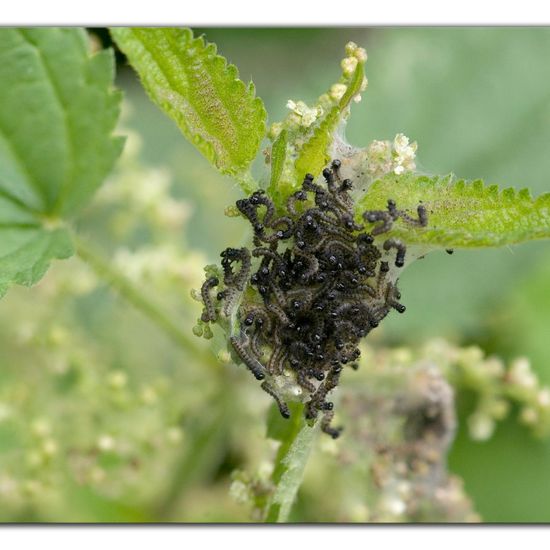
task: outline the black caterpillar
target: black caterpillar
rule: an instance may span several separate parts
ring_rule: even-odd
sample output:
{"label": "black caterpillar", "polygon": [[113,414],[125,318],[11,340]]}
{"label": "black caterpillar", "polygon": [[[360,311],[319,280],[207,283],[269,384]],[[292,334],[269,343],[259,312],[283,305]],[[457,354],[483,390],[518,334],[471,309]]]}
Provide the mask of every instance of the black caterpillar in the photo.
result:
{"label": "black caterpillar", "polygon": [[[426,209],[421,205],[417,207],[417,219],[398,209],[395,202],[389,199],[386,211],[367,211],[362,215],[366,223],[376,224],[369,232],[354,220],[354,203],[350,194],[352,182],[339,176],[340,161],[335,160],[322,172],[327,185],[318,185],[310,173],[305,176],[301,189],[288,198],[285,212],[279,212],[264,191],[256,191],[250,197],[236,201],[237,208],[251,223],[254,234],[252,250],[228,248],[222,252],[223,290],[217,293],[218,305],[214,304],[210,291],[220,283],[216,277],[208,277],[200,290],[205,306],[202,317],[203,322],[214,322],[220,309],[227,316],[246,289],[246,298],[237,312],[241,332],[229,338],[235,354],[262,383],[261,387],[274,398],[283,417],[288,418],[289,409],[274,379],[291,370],[296,383],[306,392],[305,416],[312,420],[322,414],[321,429],[336,439],[342,429],[332,427],[333,403],[327,400],[328,394],[337,386],[344,364],[356,369],[360,351],[356,345],[393,309],[404,312],[397,285],[388,278],[390,267],[372,237],[390,231],[394,221],[400,218],[409,225],[426,227],[428,221]],[[395,249],[395,267],[400,268],[405,264],[406,247],[399,239],[389,238],[381,245],[385,252]],[[253,269],[253,258],[259,259]]]}

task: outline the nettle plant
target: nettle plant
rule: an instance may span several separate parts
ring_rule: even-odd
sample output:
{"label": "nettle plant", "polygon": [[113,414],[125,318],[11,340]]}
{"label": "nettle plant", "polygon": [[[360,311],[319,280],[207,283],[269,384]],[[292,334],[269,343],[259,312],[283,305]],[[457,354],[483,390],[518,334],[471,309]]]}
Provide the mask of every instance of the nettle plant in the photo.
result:
{"label": "nettle plant", "polygon": [[[402,134],[358,149],[345,140],[345,126],[352,107],[367,90],[365,50],[350,42],[346,45],[340,79],[312,105],[289,99],[286,119],[268,125],[266,110],[254,87],[239,80],[237,69],[218,54],[215,47],[186,29],[112,28],[112,36],[139,76],[152,101],[177,123],[185,137],[223,174],[240,186],[244,195],[224,213],[251,228],[246,246],[232,245],[221,252],[221,261],[206,266],[203,287],[190,290],[198,303],[194,335],[210,339],[218,328],[228,347],[221,358],[245,366],[276,403],[269,416],[268,437],[281,441],[269,480],[265,484],[237,472],[232,491],[255,507],[256,517],[271,521],[286,521],[318,430],[336,439],[342,428],[333,418],[337,408],[331,399],[342,375],[352,377],[360,362],[391,372],[391,360],[365,351],[364,340],[391,311],[405,312],[397,283],[406,266],[429,253],[464,248],[496,247],[550,237],[550,193],[533,199],[528,192],[461,180],[451,175],[428,175],[417,171],[415,161],[417,145]],[[107,262],[96,255],[74,230],[75,220],[111,170],[123,148],[124,139],[113,135],[122,94],[113,89],[113,54],[108,50],[91,53],[84,30],[66,29],[3,30],[0,35],[0,289],[3,294],[13,284],[33,285],[41,279],[53,259],[65,259],[76,253],[181,345],[204,354],[189,331],[184,331]],[[511,390],[499,369],[491,371],[483,358],[447,349],[430,352],[450,379],[468,380],[468,369],[486,370],[491,381],[485,404],[509,399],[536,409],[541,424],[548,424],[550,413],[540,399],[541,389],[528,383],[529,391]],[[439,450],[443,455],[454,428],[446,386],[442,387],[442,408],[426,412],[417,439],[443,429]],[[253,175],[251,165],[257,157],[264,158],[264,173]],[[517,373],[526,375],[525,365],[515,366]],[[409,356],[401,365],[415,363]]]}

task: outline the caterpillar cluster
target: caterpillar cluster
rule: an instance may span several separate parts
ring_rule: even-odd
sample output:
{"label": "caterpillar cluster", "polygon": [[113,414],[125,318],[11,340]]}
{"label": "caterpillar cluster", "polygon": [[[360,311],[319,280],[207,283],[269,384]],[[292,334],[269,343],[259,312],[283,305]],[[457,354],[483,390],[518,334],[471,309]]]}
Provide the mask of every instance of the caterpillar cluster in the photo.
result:
{"label": "caterpillar cluster", "polygon": [[427,226],[427,213],[424,206],[418,205],[416,218],[397,208],[395,201],[389,200],[386,210],[365,211],[362,219],[372,226],[370,232],[354,220],[354,202],[350,194],[352,181],[340,177],[340,161],[335,160],[323,172],[325,186],[315,182],[311,173],[305,176],[301,189],[288,198],[285,211],[279,213],[269,197],[261,190],[236,203],[238,210],[252,224],[254,248],[228,248],[222,252],[223,286],[219,277],[209,276],[200,289],[204,307],[201,319],[205,323],[217,321],[219,314],[229,318],[238,303],[238,331],[229,338],[236,355],[261,383],[261,387],[274,398],[283,417],[290,417],[284,390],[277,381],[290,374],[304,395],[306,419],[314,419],[321,415],[321,429],[336,439],[342,429],[330,426],[334,415],[332,402],[327,400],[328,394],[337,386],[344,365],[356,368],[360,352],[358,344],[393,308],[402,314],[406,309],[399,301],[401,296],[395,281],[390,280],[388,254],[395,249],[394,265],[400,269],[405,263],[406,247],[399,239],[390,238],[382,242],[382,252],[373,238],[390,230],[394,221],[400,218],[411,226]]}

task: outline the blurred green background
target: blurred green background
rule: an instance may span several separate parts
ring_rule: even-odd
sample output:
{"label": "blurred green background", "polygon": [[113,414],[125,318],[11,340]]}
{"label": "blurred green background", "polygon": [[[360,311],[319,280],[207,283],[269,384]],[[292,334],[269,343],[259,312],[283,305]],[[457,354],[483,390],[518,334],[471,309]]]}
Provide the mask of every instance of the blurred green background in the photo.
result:
{"label": "blurred green background", "polygon": [[[83,283],[90,274],[77,258],[54,267],[37,289],[12,289],[0,305],[0,521],[247,521],[247,511],[227,496],[233,469],[257,467],[265,454],[264,417],[269,400],[243,370],[214,361],[207,366],[176,346],[100,282]],[[529,187],[535,196],[550,190],[550,28],[478,28],[200,29],[239,70],[242,80],[252,79],[273,123],[285,115],[287,99],[313,101],[337,79],[344,46],[350,39],[367,49],[368,88],[359,104],[353,106],[346,136],[353,145],[366,146],[372,139],[391,139],[400,131],[419,143],[419,168],[428,173],[453,173],[465,178],[480,178],[503,187]],[[125,196],[95,201],[81,224],[81,232],[98,242],[107,258],[120,259],[121,267],[131,269],[120,253],[121,246],[133,252],[148,245],[170,248],[169,272],[178,256],[179,266],[169,273],[133,266],[141,285],[183,317],[189,333],[201,308],[187,297],[200,278],[202,264],[216,262],[220,250],[244,241],[246,225],[222,215],[224,208],[241,196],[231,180],[218,175],[147,98],[133,74],[120,56],[117,81],[130,104],[123,126],[140,136],[143,143],[133,162],[158,172],[146,174],[143,189],[164,170],[171,184],[161,200],[186,205],[189,218],[180,226],[170,227],[134,206],[147,201]],[[550,247],[543,241],[511,248],[432,254],[410,266],[399,284],[408,311],[404,316],[391,315],[373,337],[375,346],[416,346],[437,335],[461,345],[475,344],[504,358],[528,356],[541,380],[550,385]],[[449,460],[451,471],[463,477],[465,486],[484,522],[550,522],[550,440],[538,441],[513,419],[502,423],[488,442],[473,442],[462,421]],[[293,521],[327,521],[339,519],[313,497],[317,480],[307,478],[292,517]],[[462,417],[468,412],[468,396],[456,396]],[[158,265],[164,257],[151,255],[142,261]]]}

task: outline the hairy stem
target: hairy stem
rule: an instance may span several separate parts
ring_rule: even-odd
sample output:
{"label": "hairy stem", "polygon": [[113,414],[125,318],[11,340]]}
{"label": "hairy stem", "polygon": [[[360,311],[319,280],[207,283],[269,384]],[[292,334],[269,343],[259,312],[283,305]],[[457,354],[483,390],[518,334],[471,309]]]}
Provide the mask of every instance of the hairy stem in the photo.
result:
{"label": "hairy stem", "polygon": [[270,417],[268,428],[268,436],[281,441],[275,461],[275,465],[271,480],[275,487],[275,491],[267,506],[265,521],[269,523],[281,523],[287,521],[299,488],[303,479],[305,469],[317,431],[317,425],[309,426],[304,417],[302,404],[293,405],[290,420],[283,420],[276,410]]}
{"label": "hairy stem", "polygon": [[170,314],[149,297],[109,262],[94,251],[81,238],[73,236],[76,246],[77,254],[96,274],[99,278],[105,281],[118,291],[118,293],[143,314],[177,345],[197,360],[206,364],[213,364],[214,357],[206,350],[197,345],[194,337],[182,330],[178,321],[173,320]]}

